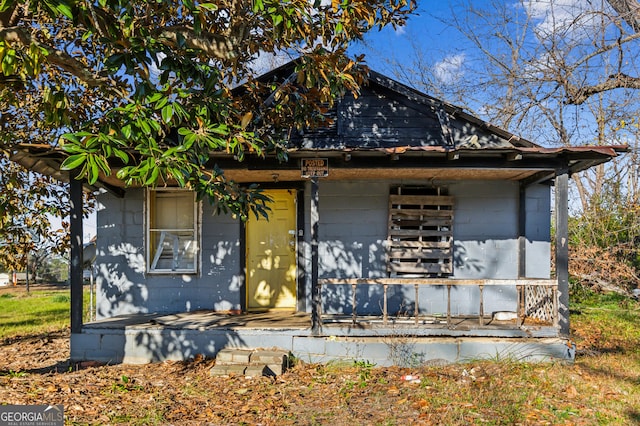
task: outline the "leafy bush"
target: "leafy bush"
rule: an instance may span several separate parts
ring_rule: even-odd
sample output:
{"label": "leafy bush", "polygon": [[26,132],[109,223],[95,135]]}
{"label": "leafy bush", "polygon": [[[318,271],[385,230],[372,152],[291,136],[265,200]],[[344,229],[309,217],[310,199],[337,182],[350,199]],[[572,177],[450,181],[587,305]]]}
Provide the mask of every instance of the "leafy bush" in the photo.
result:
{"label": "leafy bush", "polygon": [[640,286],[640,252],[638,248],[640,241],[640,204],[635,196],[626,193],[618,182],[612,180],[607,182],[601,192],[591,199],[590,208],[579,216],[570,218],[569,225],[569,236],[571,252],[569,269],[572,276],[582,283],[596,287],[611,284],[626,290]]}

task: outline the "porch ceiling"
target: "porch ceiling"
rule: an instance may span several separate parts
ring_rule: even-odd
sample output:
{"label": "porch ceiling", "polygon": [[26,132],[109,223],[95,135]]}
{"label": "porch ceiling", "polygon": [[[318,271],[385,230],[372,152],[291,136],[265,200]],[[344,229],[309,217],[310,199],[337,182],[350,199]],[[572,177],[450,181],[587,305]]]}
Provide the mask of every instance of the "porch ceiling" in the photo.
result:
{"label": "porch ceiling", "polygon": [[[273,157],[259,158],[249,156],[241,163],[228,154],[212,153],[211,168],[215,163],[224,170],[227,177],[241,183],[254,182],[286,182],[301,181],[300,158],[329,158],[329,172],[327,180],[371,179],[496,180],[523,181],[527,183],[552,181],[557,170],[567,167],[570,173],[575,173],[605,162],[627,150],[627,146],[568,147],[556,148],[524,147],[504,149],[462,149],[450,150],[437,146],[426,146],[414,147],[405,146],[392,148],[348,148],[336,150],[294,149],[289,151],[289,162],[283,163]],[[68,173],[60,170],[60,165],[67,155],[59,148],[43,145],[23,144],[13,154],[11,159],[30,169],[63,181],[69,181]],[[92,189],[103,188],[122,196],[125,183],[115,177],[115,172],[123,165],[113,161],[111,176],[101,176]]]}
{"label": "porch ceiling", "polygon": [[[397,179],[462,180],[521,180],[529,178],[540,172],[547,172],[551,177],[555,171],[547,169],[528,170],[516,169],[489,169],[471,168],[465,169],[437,168],[330,168],[328,176],[322,180],[383,179]],[[281,182],[302,180],[300,170],[231,170],[227,169],[224,174],[230,179],[240,182],[265,182],[274,181]]]}

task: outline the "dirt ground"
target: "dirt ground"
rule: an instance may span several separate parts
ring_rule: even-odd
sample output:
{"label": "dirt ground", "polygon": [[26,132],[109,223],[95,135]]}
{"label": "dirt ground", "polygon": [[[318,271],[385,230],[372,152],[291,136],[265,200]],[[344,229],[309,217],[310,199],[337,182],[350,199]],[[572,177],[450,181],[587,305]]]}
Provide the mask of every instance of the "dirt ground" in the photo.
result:
{"label": "dirt ground", "polygon": [[[43,404],[63,404],[68,423],[91,424],[285,424],[381,424],[391,417],[396,422],[414,424],[421,414],[418,406],[412,408],[407,399],[417,384],[402,379],[408,370],[399,368],[379,369],[344,368],[330,373],[311,365],[299,365],[277,378],[215,377],[208,374],[215,361],[208,359],[195,359],[188,362],[168,362],[145,365],[124,365],[100,366],[91,364],[71,365],[68,360],[69,348],[69,332],[62,331],[54,334],[5,340],[0,347],[0,402],[20,405]],[[399,404],[403,405],[401,411],[395,412]]]}
{"label": "dirt ground", "polygon": [[640,406],[640,394],[635,387],[640,379],[634,369],[611,371],[608,366],[636,361],[635,351],[605,351],[602,347],[603,329],[595,323],[583,327],[579,352],[589,354],[587,359],[570,366],[558,364],[529,365],[513,362],[480,362],[416,368],[376,367],[363,361],[340,366],[299,363],[279,377],[212,377],[209,372],[215,360],[200,357],[184,362],[167,362],[144,365],[99,365],[88,363],[73,366],[69,361],[69,330],[62,330],[47,334],[17,337],[0,341],[0,404],[60,404],[64,406],[66,424],[251,425],[421,425],[518,424],[527,425],[572,424],[628,424],[632,420],[640,421],[640,413],[634,407]]}

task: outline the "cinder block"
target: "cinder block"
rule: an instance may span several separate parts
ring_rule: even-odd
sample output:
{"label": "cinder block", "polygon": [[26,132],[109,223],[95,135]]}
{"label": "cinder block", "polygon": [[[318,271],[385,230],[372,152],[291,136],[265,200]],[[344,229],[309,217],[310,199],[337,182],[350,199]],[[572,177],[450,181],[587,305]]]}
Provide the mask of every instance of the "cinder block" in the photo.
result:
{"label": "cinder block", "polygon": [[71,334],[70,345],[72,353],[79,353],[83,352],[87,350],[92,350],[100,347],[100,343],[101,337],[99,334],[74,333]]}
{"label": "cinder block", "polygon": [[217,364],[211,368],[210,373],[211,376],[218,376],[239,375],[244,375],[247,367],[243,365],[221,365]]}
{"label": "cinder block", "polygon": [[265,369],[263,374],[267,376],[275,376],[283,374],[286,370],[287,368],[287,364],[286,362],[282,364],[270,364],[265,366]]}
{"label": "cinder block", "polygon": [[272,351],[258,350],[251,355],[251,364],[264,364],[285,365],[287,358],[288,353],[281,351]]}
{"label": "cinder block", "polygon": [[245,368],[244,375],[250,377],[273,376],[277,375],[265,365],[250,365]]}
{"label": "cinder block", "polygon": [[303,358],[304,362],[308,360],[301,354],[326,354],[326,338],[322,337],[314,337],[296,336],[293,340],[292,352],[299,358]]}
{"label": "cinder block", "polygon": [[108,349],[117,350],[125,347],[126,341],[125,335],[123,333],[115,334],[104,334],[101,336],[100,347],[103,349]]}
{"label": "cinder block", "polygon": [[219,351],[216,357],[216,362],[222,364],[248,364],[251,360],[251,356],[252,354],[250,350],[238,349],[230,348],[226,348]]}

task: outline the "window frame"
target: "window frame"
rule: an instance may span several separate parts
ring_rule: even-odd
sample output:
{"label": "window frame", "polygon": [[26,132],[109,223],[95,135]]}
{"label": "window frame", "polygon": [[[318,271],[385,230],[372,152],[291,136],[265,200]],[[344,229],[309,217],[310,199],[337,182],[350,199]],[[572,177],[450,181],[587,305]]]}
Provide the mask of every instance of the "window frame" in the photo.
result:
{"label": "window frame", "polygon": [[[158,275],[195,275],[199,274],[201,259],[200,219],[201,213],[200,203],[197,200],[195,191],[182,188],[147,188],[145,195],[145,252],[146,270],[147,274]],[[193,268],[163,268],[153,267],[154,259],[157,263],[157,253],[151,245],[154,233],[162,233],[165,232],[192,232],[193,238],[191,241],[195,242],[193,261]],[[152,228],[153,209],[157,207],[155,202],[157,193],[170,194],[178,194],[183,195],[186,193],[192,194],[193,206],[193,228]]]}

